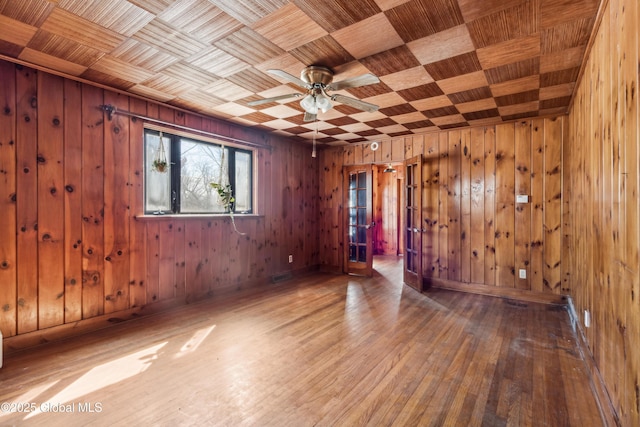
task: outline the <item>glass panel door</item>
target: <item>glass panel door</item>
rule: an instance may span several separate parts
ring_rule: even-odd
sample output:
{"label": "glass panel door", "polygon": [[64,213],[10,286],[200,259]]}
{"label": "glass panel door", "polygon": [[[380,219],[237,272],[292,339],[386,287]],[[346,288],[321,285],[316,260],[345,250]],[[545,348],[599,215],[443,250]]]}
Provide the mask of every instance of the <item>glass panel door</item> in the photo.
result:
{"label": "glass panel door", "polygon": [[350,273],[371,276],[372,272],[373,254],[372,233],[374,225],[372,221],[372,170],[371,165],[359,166],[346,167],[344,171],[345,205],[346,221],[345,219],[346,234],[345,257],[345,272]]}
{"label": "glass panel door", "polygon": [[422,188],[422,155],[411,158],[405,161],[405,195],[404,218],[405,227],[404,242],[405,246],[404,277],[404,282],[408,285],[418,290],[422,290],[422,204],[421,200]]}

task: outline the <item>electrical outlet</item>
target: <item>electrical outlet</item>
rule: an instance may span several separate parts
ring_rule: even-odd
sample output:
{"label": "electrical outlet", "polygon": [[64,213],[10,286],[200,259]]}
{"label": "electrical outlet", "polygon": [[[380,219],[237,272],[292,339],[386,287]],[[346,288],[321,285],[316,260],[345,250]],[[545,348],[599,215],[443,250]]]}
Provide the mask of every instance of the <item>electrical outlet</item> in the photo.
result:
{"label": "electrical outlet", "polygon": [[293,255],[290,254],[288,259],[289,261],[289,263],[293,263]]}
{"label": "electrical outlet", "polygon": [[519,269],[519,278],[522,279],[526,279],[527,275],[526,274],[526,269]]}
{"label": "electrical outlet", "polygon": [[584,323],[586,328],[589,328],[591,323],[590,313],[588,310],[584,310]]}

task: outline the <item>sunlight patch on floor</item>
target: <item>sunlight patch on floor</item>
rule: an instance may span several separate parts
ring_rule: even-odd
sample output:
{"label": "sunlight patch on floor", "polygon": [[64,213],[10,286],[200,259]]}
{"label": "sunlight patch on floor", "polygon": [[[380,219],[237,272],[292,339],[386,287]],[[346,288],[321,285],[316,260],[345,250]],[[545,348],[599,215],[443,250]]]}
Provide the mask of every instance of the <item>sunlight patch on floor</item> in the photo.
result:
{"label": "sunlight patch on floor", "polygon": [[[137,375],[147,370],[151,365],[153,361],[157,359],[159,350],[165,346],[168,342],[164,342],[159,344],[103,364],[91,369],[71,384],[54,396],[41,406],[46,407],[65,404],[76,400],[91,393]],[[39,409],[24,417],[26,419],[42,413]]]}
{"label": "sunlight patch on floor", "polygon": [[206,339],[216,326],[217,325],[212,325],[211,327],[205,328],[200,329],[194,333],[192,337],[184,344],[178,353],[173,358],[178,358],[183,356],[189,353],[195,352],[202,343]]}

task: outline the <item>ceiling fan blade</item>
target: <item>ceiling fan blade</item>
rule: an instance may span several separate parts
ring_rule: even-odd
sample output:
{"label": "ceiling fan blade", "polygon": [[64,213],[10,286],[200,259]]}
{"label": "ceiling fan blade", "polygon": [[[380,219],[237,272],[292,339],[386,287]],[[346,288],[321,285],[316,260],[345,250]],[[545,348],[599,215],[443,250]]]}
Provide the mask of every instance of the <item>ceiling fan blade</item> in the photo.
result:
{"label": "ceiling fan blade", "polygon": [[282,70],[276,69],[268,69],[267,71],[272,74],[280,77],[305,89],[308,89],[309,87],[304,81]]}
{"label": "ceiling fan blade", "polygon": [[316,114],[312,114],[308,112],[305,112],[303,120],[305,122],[312,122],[316,120],[317,116]]}
{"label": "ceiling fan blade", "polygon": [[348,105],[363,111],[370,112],[374,112],[378,110],[379,106],[346,96],[338,94],[331,95],[332,100]]}
{"label": "ceiling fan blade", "polygon": [[378,77],[370,73],[359,76],[350,78],[329,84],[326,89],[333,90],[339,90],[349,88],[357,87],[379,83],[380,81]]}
{"label": "ceiling fan blade", "polygon": [[293,93],[289,94],[281,95],[264,99],[253,101],[248,102],[247,105],[252,106],[260,105],[268,103],[285,99],[289,98],[298,97],[302,96],[304,94],[298,93]]}

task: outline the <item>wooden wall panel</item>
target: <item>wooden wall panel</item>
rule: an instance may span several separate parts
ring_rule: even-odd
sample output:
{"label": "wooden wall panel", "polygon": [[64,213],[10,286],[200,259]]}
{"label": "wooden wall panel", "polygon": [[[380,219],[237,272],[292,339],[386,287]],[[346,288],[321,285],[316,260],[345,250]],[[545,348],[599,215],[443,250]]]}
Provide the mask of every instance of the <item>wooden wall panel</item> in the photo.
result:
{"label": "wooden wall panel", "polygon": [[[146,302],[146,237],[146,224],[136,218],[144,213],[144,172],[143,168],[144,162],[144,151],[138,135],[142,134],[144,129],[142,120],[131,118],[129,128],[129,243],[129,306],[133,308],[144,306]],[[132,98],[129,104],[130,111],[143,116],[147,115],[147,102]]]}
{"label": "wooden wall panel", "polygon": [[[105,314],[127,309],[130,305],[129,288],[130,260],[129,252],[130,226],[129,216],[130,212],[129,180],[130,176],[130,152],[129,148],[130,138],[130,120],[127,116],[116,115],[105,124],[104,175],[104,307]],[[128,111],[129,107],[127,97],[106,92],[104,102],[124,111]]]}
{"label": "wooden wall panel", "polygon": [[439,134],[438,148],[440,153],[439,170],[439,180],[440,184],[439,191],[439,210],[438,247],[439,251],[438,260],[439,278],[448,279],[449,271],[449,251],[448,247],[449,241],[449,216],[448,211],[449,205],[448,201],[450,176],[449,178],[449,155],[448,133],[443,132]]}
{"label": "wooden wall panel", "polygon": [[4,284],[0,288],[0,330],[5,337],[14,336],[17,332],[17,311],[16,307],[17,293],[16,200],[16,180],[17,176],[16,163],[16,121],[17,117],[16,104],[16,80],[15,65],[5,62],[0,62],[0,108],[4,111],[0,116],[0,169],[0,210],[3,214],[2,225],[0,229],[0,283]]}
{"label": "wooden wall panel", "polygon": [[176,266],[174,262],[176,258],[176,252],[178,249],[175,243],[174,221],[169,222],[164,222],[160,224],[158,232],[158,298],[161,301],[169,300],[175,298],[176,286],[176,276],[175,272]]}
{"label": "wooden wall panel", "polygon": [[532,120],[531,135],[531,187],[530,196],[531,218],[530,261],[528,272],[531,290],[538,292],[544,292],[543,281],[543,251],[544,231],[543,227],[544,221],[544,190],[543,186],[544,172],[544,120],[540,119]]}
{"label": "wooden wall panel", "polygon": [[[544,187],[545,200],[544,219],[545,241],[543,283],[555,293],[561,293],[561,203],[562,199],[561,160],[562,147],[556,144],[549,144],[545,145],[545,164]],[[545,141],[561,140],[563,133],[561,120],[548,120],[545,129]]]}
{"label": "wooden wall panel", "polygon": [[495,128],[492,127],[485,130],[485,145],[484,158],[485,162],[484,177],[484,215],[485,255],[484,284],[492,286],[496,283],[495,250],[495,222],[496,180],[496,161]]}
{"label": "wooden wall panel", "polygon": [[379,245],[380,254],[395,255],[399,254],[398,240],[397,236],[398,230],[398,217],[397,213],[401,194],[399,194],[398,177],[397,172],[387,173],[383,172],[386,167],[384,165],[378,168],[374,168],[374,172],[377,176],[377,180],[376,191],[378,196],[380,207],[380,222],[377,221],[375,229],[378,233]]}
{"label": "wooden wall panel", "polygon": [[637,2],[627,1],[624,6],[622,18],[621,50],[629,54],[624,56],[621,69],[624,83],[625,105],[625,123],[624,140],[625,152],[624,165],[625,195],[625,211],[624,234],[626,238],[626,246],[624,250],[624,276],[622,282],[627,285],[619,287],[616,296],[615,311],[622,319],[628,331],[623,338],[623,354],[627,355],[624,368],[619,371],[620,383],[624,384],[625,393],[624,402],[630,405],[625,418],[640,424],[640,356],[637,351],[640,347],[640,287],[640,158],[639,102],[637,93],[640,82],[637,66],[640,61],[640,37],[637,32],[640,19],[640,8]]}
{"label": "wooden wall panel", "polygon": [[470,155],[471,162],[470,179],[470,278],[470,282],[475,283],[484,283],[485,265],[485,174],[485,132],[483,128],[473,128],[471,132]]}
{"label": "wooden wall panel", "polygon": [[200,222],[188,221],[185,224],[185,280],[190,289],[186,291],[186,300],[190,302],[198,298],[203,292],[204,273],[203,269],[204,263],[201,251],[202,240],[203,238]]}
{"label": "wooden wall panel", "polygon": [[495,211],[495,243],[496,285],[503,287],[515,287],[515,268],[514,237],[515,225],[514,221],[515,205],[515,152],[515,132],[513,124],[496,125],[496,144],[495,153],[496,165],[495,172],[496,176]]}
{"label": "wooden wall panel", "polygon": [[38,328],[46,328],[62,324],[64,320],[64,264],[57,261],[64,249],[64,223],[63,148],[64,142],[63,79],[43,73],[38,80],[38,96],[51,101],[38,106],[38,192],[37,220],[38,228],[38,263],[37,267],[38,277]]}
{"label": "wooden wall panel", "polygon": [[454,281],[460,281],[461,275],[461,248],[462,244],[461,239],[461,203],[460,199],[461,189],[460,175],[462,158],[461,141],[461,130],[449,131],[448,140],[448,190],[446,199],[448,216],[448,249],[447,253],[448,259],[448,270],[447,279]]}
{"label": "wooden wall panel", "polygon": [[423,149],[423,171],[422,175],[423,181],[423,224],[425,231],[423,238],[423,262],[424,276],[430,278],[435,278],[439,277],[438,261],[439,253],[439,245],[438,232],[440,224],[439,217],[439,180],[440,176],[439,167],[439,143],[438,134],[434,133],[425,135]]}
{"label": "wooden wall panel", "polygon": [[16,228],[17,236],[17,334],[38,330],[38,306],[37,297],[38,293],[37,234],[37,224],[38,216],[37,203],[38,199],[37,164],[37,146],[38,110],[37,83],[38,73],[34,70],[23,67],[17,67],[16,80],[17,121],[16,132],[16,198],[17,220]]}
{"label": "wooden wall panel", "polygon": [[[273,275],[292,270],[303,271],[318,265],[319,245],[319,158],[311,158],[309,147],[216,120],[198,116],[0,61],[0,99],[4,113],[0,117],[0,204],[3,212],[3,226],[0,231],[0,328],[5,336],[17,339],[30,332],[64,335],[76,330],[65,325],[87,320],[86,325],[98,324],[109,316],[129,316],[141,311],[215,295],[244,286],[263,286]],[[227,216],[145,217],[143,210],[144,177],[143,150],[143,120],[115,113],[110,120],[100,107],[104,103],[115,105],[119,111],[129,111],[259,144],[267,148],[256,150],[256,215],[251,217],[235,216],[239,229],[247,235],[236,234]],[[340,210],[340,196],[330,214]],[[294,254],[294,264],[287,263],[288,253]]]}
{"label": "wooden wall panel", "polygon": [[164,224],[165,221],[155,221],[153,222],[148,222],[146,229],[146,252],[147,256],[146,265],[146,288],[145,286],[147,303],[152,303],[160,301],[160,289],[159,285],[160,275],[160,229]]}
{"label": "wooden wall panel", "polygon": [[471,261],[472,257],[471,246],[471,189],[472,185],[471,178],[471,134],[470,130],[466,129],[461,131],[460,150],[460,174],[459,178],[460,184],[460,277],[461,282],[469,283],[471,280]]}
{"label": "wooden wall panel", "polygon": [[[563,141],[567,136],[563,117],[526,120],[493,126],[429,133],[410,140],[416,144],[409,148],[407,137],[404,141],[404,155],[414,154],[421,149],[424,155],[422,193],[423,199],[423,275],[426,283],[495,294],[521,292],[531,298],[559,301],[556,290],[542,284],[546,281],[557,281],[561,273],[561,254],[556,248],[562,237],[562,210],[552,205],[550,212],[545,210],[546,204],[561,201],[562,170],[561,159]],[[337,192],[342,198],[340,175],[330,171],[337,169],[336,161],[356,161],[349,153],[355,147],[337,147],[323,151],[323,168],[325,172],[320,183],[321,195],[320,211],[331,212],[332,198]],[[342,254],[342,236],[330,234],[331,227],[341,227],[340,220],[320,213],[320,233],[323,244]],[[376,189],[381,194],[392,191],[393,184],[382,179]],[[528,202],[516,204],[516,194],[528,195]],[[516,273],[521,268],[527,272],[526,279],[518,279]],[[383,140],[380,147],[393,146],[392,140]],[[545,260],[553,260],[552,269],[544,266]],[[547,223],[553,223],[552,233],[545,228]],[[548,200],[544,197],[549,191],[554,195]],[[342,263],[334,269],[342,271]],[[328,263],[329,257],[321,257]],[[380,169],[385,163],[378,163]]]}
{"label": "wooden wall panel", "polygon": [[82,106],[81,113],[83,118],[82,139],[82,183],[83,195],[82,200],[83,240],[83,318],[91,318],[104,313],[104,197],[104,120],[103,113],[96,107],[103,104],[103,91],[95,87],[85,86],[82,92]]}
{"label": "wooden wall panel", "polygon": [[64,302],[64,322],[67,323],[82,320],[82,261],[83,257],[82,230],[82,216],[78,214],[82,209],[82,170],[80,166],[82,162],[82,124],[81,115],[76,113],[81,107],[81,84],[65,79],[64,84],[64,206],[64,273],[65,277]]}
{"label": "wooden wall panel", "polygon": [[[562,164],[563,174],[562,194],[565,198],[559,207],[554,196],[559,185],[552,174],[545,177],[545,245],[561,245],[561,292],[570,292],[586,340],[615,409],[621,425],[640,425],[640,355],[640,302],[638,285],[640,281],[640,259],[638,251],[640,212],[638,157],[638,65],[640,58],[637,29],[640,20],[638,4],[632,0],[616,0],[603,3],[602,19],[593,40],[582,78],[578,84],[569,118],[564,126],[553,123],[549,132],[562,133],[567,137],[562,153],[546,152],[544,160]],[[547,215],[562,208],[564,236],[559,242],[552,232],[555,223]],[[555,249],[544,260],[551,287],[559,277],[553,267]],[[584,327],[584,312],[592,314],[590,328]]]}
{"label": "wooden wall panel", "polygon": [[[515,122],[515,176],[514,181],[515,191],[515,195],[522,195],[527,196],[527,202],[521,204],[516,201],[515,208],[515,224],[514,233],[515,257],[514,261],[515,273],[515,288],[530,290],[530,267],[531,221],[531,205],[529,200],[531,193],[531,122]],[[520,277],[520,270],[525,270],[525,278]]]}

